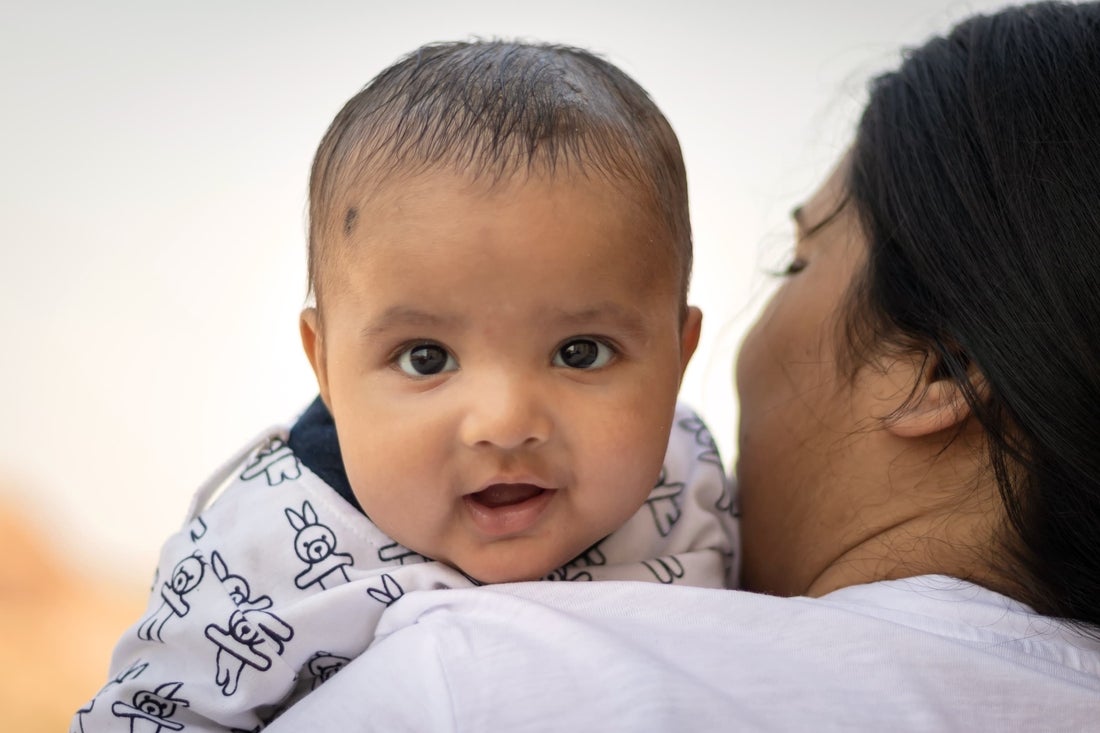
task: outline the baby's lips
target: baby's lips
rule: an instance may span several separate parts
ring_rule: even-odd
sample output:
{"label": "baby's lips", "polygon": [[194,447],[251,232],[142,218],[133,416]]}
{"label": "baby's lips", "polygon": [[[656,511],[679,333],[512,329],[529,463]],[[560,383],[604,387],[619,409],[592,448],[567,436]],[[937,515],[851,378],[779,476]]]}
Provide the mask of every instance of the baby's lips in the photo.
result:
{"label": "baby's lips", "polygon": [[529,500],[542,493],[545,489],[537,485],[528,483],[498,483],[490,485],[481,491],[471,494],[468,498],[488,508],[496,508],[518,504]]}

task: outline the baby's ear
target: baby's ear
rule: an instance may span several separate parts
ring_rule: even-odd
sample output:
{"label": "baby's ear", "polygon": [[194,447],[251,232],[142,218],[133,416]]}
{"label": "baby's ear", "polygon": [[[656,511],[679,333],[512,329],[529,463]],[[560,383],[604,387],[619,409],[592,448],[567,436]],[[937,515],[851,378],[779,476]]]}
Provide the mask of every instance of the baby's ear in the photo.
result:
{"label": "baby's ear", "polygon": [[686,368],[699,343],[701,330],[702,314],[700,309],[693,306],[688,306],[681,329],[681,379]]}
{"label": "baby's ear", "polygon": [[303,348],[317,379],[320,394],[324,403],[331,409],[328,396],[327,365],[324,353],[323,340],[320,325],[319,313],[315,307],[308,307],[301,312],[299,326]]}
{"label": "baby's ear", "polygon": [[[889,418],[886,426],[888,431],[900,437],[922,437],[955,427],[970,417],[972,410],[961,385],[948,375],[939,356],[929,355],[919,372],[919,381],[911,399]],[[985,395],[985,379],[974,365],[968,371],[968,379],[978,395]]]}

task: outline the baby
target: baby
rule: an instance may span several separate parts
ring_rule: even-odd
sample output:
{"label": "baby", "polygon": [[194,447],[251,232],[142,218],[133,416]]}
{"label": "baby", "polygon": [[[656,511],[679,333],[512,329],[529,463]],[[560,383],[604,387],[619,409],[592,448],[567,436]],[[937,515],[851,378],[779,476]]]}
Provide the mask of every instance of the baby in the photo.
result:
{"label": "baby", "polygon": [[621,579],[721,587],[736,584],[734,503],[710,436],[698,418],[675,404],[681,377],[699,337],[701,313],[685,302],[692,257],[685,174],[676,136],[642,88],[609,63],[575,48],[498,42],[426,45],[383,72],[343,107],[320,144],[311,174],[309,268],[314,304],[301,314],[300,333],[321,394],[290,430],[273,430],[240,453],[200,490],[185,527],[166,543],[147,614],[122,638],[114,654],[110,683],[74,718],[74,730],[257,730],[368,648],[381,612],[408,591],[516,581]]}

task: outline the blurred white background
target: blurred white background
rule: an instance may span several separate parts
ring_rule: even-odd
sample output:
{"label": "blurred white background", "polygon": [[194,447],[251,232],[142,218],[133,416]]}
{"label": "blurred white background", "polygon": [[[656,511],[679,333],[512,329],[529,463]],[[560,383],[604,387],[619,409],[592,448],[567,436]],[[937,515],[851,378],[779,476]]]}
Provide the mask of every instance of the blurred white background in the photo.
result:
{"label": "blurred white background", "polygon": [[680,135],[690,177],[697,262],[691,299],[706,311],[703,344],[688,374],[684,395],[710,420],[725,458],[732,466],[736,413],[730,370],[736,345],[772,285],[764,270],[781,264],[789,249],[788,211],[809,191],[846,145],[870,74],[897,64],[898,50],[998,2],[925,0],[599,2],[595,0],[360,2],[31,2],[8,3],[0,7],[0,220],[4,225],[0,262],[3,352],[0,362],[0,499],[25,512],[86,570],[144,584],[150,576],[160,542],[180,524],[191,493],[212,469],[264,426],[291,419],[314,395],[315,385],[299,345],[296,320],[304,295],[304,220],[306,181],[313,149],[342,103],[395,58],[428,41],[502,36],[564,42],[598,50],[649,89]]}

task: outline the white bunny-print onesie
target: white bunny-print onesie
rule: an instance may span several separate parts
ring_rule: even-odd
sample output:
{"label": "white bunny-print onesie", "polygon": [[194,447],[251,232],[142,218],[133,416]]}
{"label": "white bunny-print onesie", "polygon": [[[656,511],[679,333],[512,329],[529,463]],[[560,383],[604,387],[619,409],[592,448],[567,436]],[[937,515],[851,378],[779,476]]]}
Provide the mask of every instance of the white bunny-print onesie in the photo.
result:
{"label": "white bunny-print onesie", "polygon": [[[175,731],[257,731],[369,648],[380,615],[407,592],[478,585],[463,573],[398,545],[300,460],[288,444],[288,430],[278,428],[241,453],[200,489],[184,527],[165,543],[146,614],[126,632],[114,651],[109,681],[72,721],[72,731],[121,731],[127,733]],[[546,578],[559,581],[630,580],[719,588],[736,586],[739,549],[735,498],[721,466],[713,440],[702,421],[688,409],[678,406],[661,477],[646,501],[622,527]]]}

